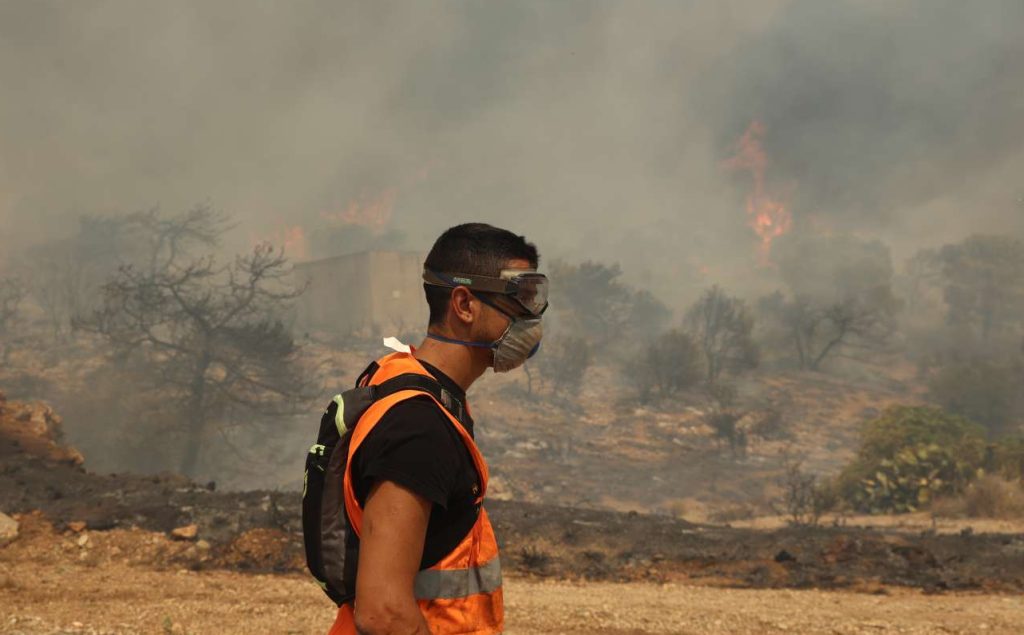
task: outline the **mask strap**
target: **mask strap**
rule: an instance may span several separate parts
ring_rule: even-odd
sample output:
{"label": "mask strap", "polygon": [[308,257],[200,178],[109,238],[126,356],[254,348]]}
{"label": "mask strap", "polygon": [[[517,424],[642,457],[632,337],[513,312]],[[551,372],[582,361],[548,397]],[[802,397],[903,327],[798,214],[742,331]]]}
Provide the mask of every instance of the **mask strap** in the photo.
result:
{"label": "mask strap", "polygon": [[429,333],[425,337],[446,343],[473,347],[478,348],[493,349],[497,348],[497,343],[490,343],[474,342],[455,339],[435,334]]}

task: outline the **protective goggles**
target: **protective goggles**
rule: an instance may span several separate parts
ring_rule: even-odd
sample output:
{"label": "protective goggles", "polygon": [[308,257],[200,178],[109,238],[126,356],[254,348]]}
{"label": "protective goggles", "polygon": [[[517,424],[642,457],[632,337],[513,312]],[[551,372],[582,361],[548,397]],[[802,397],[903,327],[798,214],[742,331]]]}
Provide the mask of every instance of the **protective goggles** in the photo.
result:
{"label": "protective goggles", "polygon": [[518,270],[503,270],[498,278],[472,274],[446,273],[424,269],[423,279],[426,284],[450,288],[464,286],[475,292],[486,292],[500,294],[513,300],[532,316],[537,317],[543,314],[548,305],[548,278],[543,274]]}

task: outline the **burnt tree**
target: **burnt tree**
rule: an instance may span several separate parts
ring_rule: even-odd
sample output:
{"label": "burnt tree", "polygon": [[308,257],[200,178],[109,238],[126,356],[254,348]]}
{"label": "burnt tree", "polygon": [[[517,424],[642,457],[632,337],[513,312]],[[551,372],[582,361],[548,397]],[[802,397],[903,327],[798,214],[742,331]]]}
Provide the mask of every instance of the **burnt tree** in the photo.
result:
{"label": "burnt tree", "polygon": [[171,224],[162,227],[171,239],[157,244],[160,252],[141,267],[124,265],[103,288],[103,303],[86,325],[104,336],[112,346],[115,357],[141,356],[158,379],[154,388],[161,391],[167,404],[178,412],[180,425],[177,431],[184,439],[180,468],[186,475],[195,475],[204,441],[212,434],[249,417],[261,417],[291,413],[308,392],[299,349],[282,320],[291,302],[302,292],[289,284],[290,269],[282,252],[264,244],[226,265],[218,265],[213,255],[183,260],[179,229]]}
{"label": "burnt tree", "polygon": [[742,300],[728,295],[717,285],[705,291],[704,295],[688,311],[685,321],[689,331],[703,351],[706,363],[706,379],[709,384],[717,381],[723,371],[736,371],[758,367],[759,351],[752,337],[754,322],[753,317]]}

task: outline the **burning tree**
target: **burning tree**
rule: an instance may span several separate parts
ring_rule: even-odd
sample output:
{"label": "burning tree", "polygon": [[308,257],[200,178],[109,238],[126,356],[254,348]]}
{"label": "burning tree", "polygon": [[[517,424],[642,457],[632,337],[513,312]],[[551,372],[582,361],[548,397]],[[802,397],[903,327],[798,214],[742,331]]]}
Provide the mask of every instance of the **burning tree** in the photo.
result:
{"label": "burning tree", "polygon": [[178,433],[185,438],[179,469],[187,475],[195,475],[201,449],[212,432],[223,432],[229,422],[250,421],[255,417],[291,413],[306,393],[307,382],[300,361],[300,350],[282,321],[290,304],[301,292],[287,283],[290,270],[281,251],[262,244],[226,265],[218,265],[214,256],[188,257],[190,246],[215,244],[226,225],[223,217],[209,210],[170,218],[155,217],[150,238],[155,249],[145,266],[124,265],[103,288],[102,306],[83,325],[101,334],[112,346],[116,359],[141,358],[157,379],[153,386],[179,415]]}
{"label": "burning tree", "polygon": [[706,379],[709,384],[716,383],[723,371],[735,371],[757,367],[759,359],[759,350],[752,337],[754,321],[743,300],[728,295],[716,285],[705,291],[702,297],[688,311],[685,320],[689,330],[702,350],[706,361]]}

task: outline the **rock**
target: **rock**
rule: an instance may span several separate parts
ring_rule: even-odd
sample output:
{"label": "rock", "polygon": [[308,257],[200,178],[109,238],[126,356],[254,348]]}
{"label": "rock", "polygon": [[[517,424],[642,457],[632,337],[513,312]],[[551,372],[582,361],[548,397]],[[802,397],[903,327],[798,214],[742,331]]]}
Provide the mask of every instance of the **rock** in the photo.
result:
{"label": "rock", "polygon": [[89,537],[88,534],[82,534],[78,539],[76,544],[80,547],[85,547],[89,541]]}
{"label": "rock", "polygon": [[192,524],[173,529],[170,533],[172,538],[179,540],[195,540],[198,534],[198,528],[196,524]]}
{"label": "rock", "polygon": [[68,463],[79,466],[85,461],[79,451],[63,443],[62,419],[48,406],[40,402],[21,402],[5,400],[0,409],[0,431],[13,442],[17,444],[25,453],[52,461]]}
{"label": "rock", "polygon": [[67,524],[69,529],[75,533],[80,533],[87,528],[87,523],[83,521],[72,521]]}
{"label": "rock", "polygon": [[4,546],[17,538],[19,531],[19,525],[17,521],[1,512],[0,513],[0,547]]}
{"label": "rock", "polygon": [[797,559],[794,556],[784,549],[776,554],[774,558],[775,562],[779,563],[788,562],[793,562]]}
{"label": "rock", "polygon": [[196,548],[201,551],[209,551],[211,547],[210,543],[205,540],[199,540],[196,544]]}

